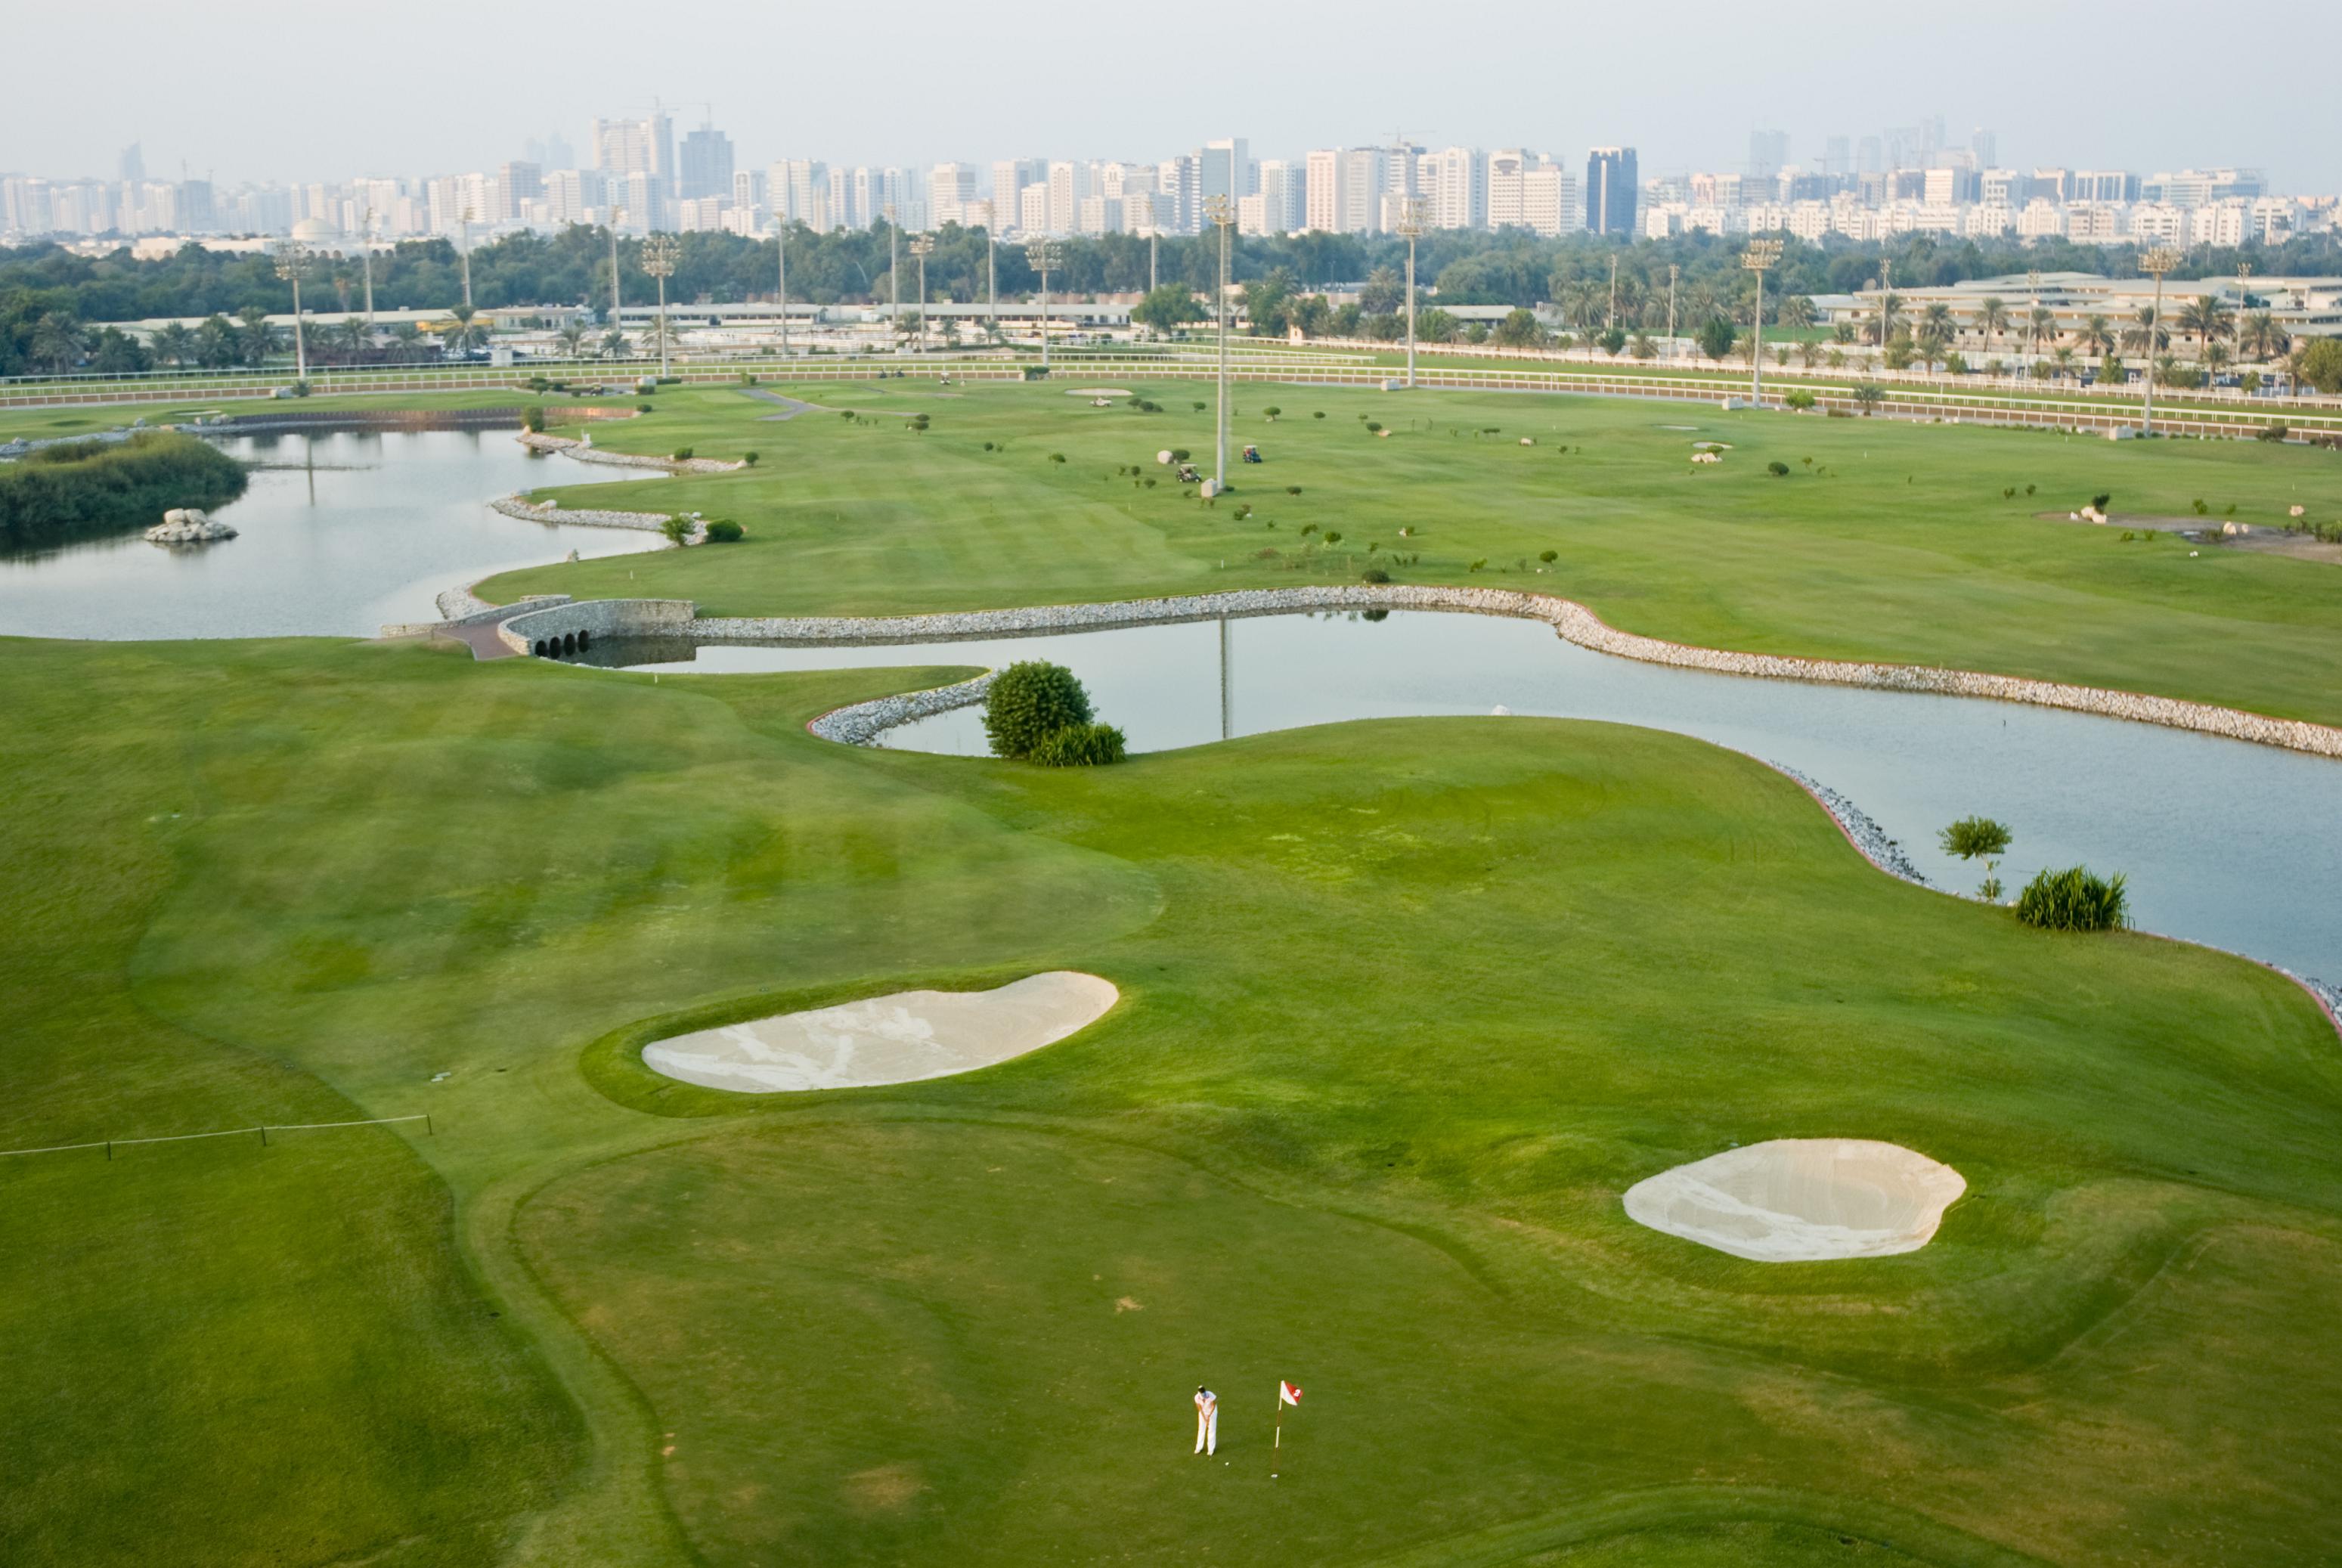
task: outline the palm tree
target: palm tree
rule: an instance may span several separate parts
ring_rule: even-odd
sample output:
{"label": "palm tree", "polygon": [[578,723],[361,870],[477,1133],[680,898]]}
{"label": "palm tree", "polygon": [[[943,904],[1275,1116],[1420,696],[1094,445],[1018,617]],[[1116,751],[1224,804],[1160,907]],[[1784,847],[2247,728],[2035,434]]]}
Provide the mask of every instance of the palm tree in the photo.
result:
{"label": "palm tree", "polygon": [[2123,345],[2127,351],[2150,358],[2169,345],[2170,335],[2168,327],[2159,319],[2155,305],[2139,307],[2134,319],[2135,325],[2124,329],[2122,335]]}
{"label": "palm tree", "polygon": [[2029,313],[2028,325],[2037,345],[2054,344],[2057,335],[2057,318],[2054,311],[2047,307],[2037,306]]}
{"label": "palm tree", "polygon": [[2054,350],[2053,355],[2057,375],[2062,380],[2072,375],[2076,357],[2075,349],[2061,345]]}
{"label": "palm tree", "polygon": [[2077,335],[2078,346],[2087,353],[2101,357],[2111,355],[2117,347],[2117,339],[2107,317],[2102,315],[2091,315],[2085,322]]}
{"label": "palm tree", "polygon": [[1903,304],[1901,296],[1890,291],[1881,296],[1878,307],[1878,320],[1877,325],[1877,341],[1883,346],[1892,335]]}
{"label": "palm tree", "polygon": [[235,327],[223,315],[215,313],[201,323],[195,335],[196,362],[206,369],[224,369],[239,363],[243,356],[243,349]]}
{"label": "palm tree", "polygon": [[374,346],[373,329],[362,316],[351,315],[346,317],[334,332],[334,338],[354,364],[363,358]]}
{"label": "palm tree", "polygon": [[1809,371],[1815,368],[1821,356],[1820,346],[1809,340],[1800,342],[1797,348],[1802,368]]}
{"label": "palm tree", "polygon": [[2198,361],[2209,376],[2216,376],[2231,363],[2232,355],[2224,343],[2215,340],[2204,345]]}
{"label": "palm tree", "polygon": [[1853,399],[1862,410],[1864,417],[1868,417],[1885,400],[1884,389],[1876,383],[1864,381],[1853,389]]}
{"label": "palm tree", "polygon": [[582,323],[572,321],[561,328],[556,336],[565,356],[573,360],[583,357],[584,347],[588,336],[588,330]]}
{"label": "palm tree", "polygon": [[1978,310],[1978,320],[1987,348],[1994,338],[2005,331],[2010,323],[2010,313],[2005,302],[1997,296],[1988,296],[1981,302]]}
{"label": "palm tree", "polygon": [[[669,354],[673,354],[679,345],[679,334],[668,316],[663,314],[656,315],[639,340],[640,352],[647,358],[661,353],[662,342]],[[901,318],[903,323],[896,327],[899,334],[916,330],[916,314]]]}
{"label": "palm tree", "polygon": [[423,335],[421,327],[415,322],[401,322],[391,330],[394,357],[402,360],[415,360],[423,356]]}
{"label": "palm tree", "polygon": [[475,309],[469,305],[456,305],[451,312],[455,324],[446,333],[443,340],[445,352],[452,355],[461,355],[487,342],[488,333],[486,327],[477,322]]}
{"label": "palm tree", "polygon": [[614,325],[602,337],[599,342],[600,352],[604,358],[617,359],[625,357],[629,348],[629,343],[624,333]]}
{"label": "palm tree", "polygon": [[2258,363],[2268,363],[2285,355],[2291,347],[2291,337],[2276,321],[2271,312],[2263,311],[2251,314],[2244,318],[2239,330],[2239,346]]}
{"label": "palm tree", "polygon": [[35,325],[30,344],[31,358],[58,373],[68,371],[79,363],[86,350],[86,335],[77,319],[67,312],[51,311],[42,315]]}
{"label": "palm tree", "polygon": [[1957,328],[1950,307],[1946,304],[1939,302],[1927,305],[1922,315],[1925,334],[1941,345],[1947,345],[1957,338]]}
{"label": "palm tree", "polygon": [[257,367],[265,363],[268,355],[281,347],[282,340],[279,332],[266,320],[266,313],[258,307],[249,305],[239,311],[237,335],[241,357],[246,365]]}
{"label": "palm tree", "polygon": [[181,323],[173,322],[157,330],[150,338],[149,347],[157,361],[166,363],[175,367],[185,366],[196,354],[195,334]]}
{"label": "palm tree", "polygon": [[1801,329],[1810,327],[1815,322],[1815,310],[1811,296],[1800,294],[1789,293],[1782,295],[1777,307],[1777,317],[1778,324],[1784,327]]}
{"label": "palm tree", "polygon": [[2205,359],[2215,342],[2235,335],[2234,313],[2217,295],[2200,295],[2182,307],[2177,320],[2182,330],[2196,335],[2199,341],[2199,362]]}

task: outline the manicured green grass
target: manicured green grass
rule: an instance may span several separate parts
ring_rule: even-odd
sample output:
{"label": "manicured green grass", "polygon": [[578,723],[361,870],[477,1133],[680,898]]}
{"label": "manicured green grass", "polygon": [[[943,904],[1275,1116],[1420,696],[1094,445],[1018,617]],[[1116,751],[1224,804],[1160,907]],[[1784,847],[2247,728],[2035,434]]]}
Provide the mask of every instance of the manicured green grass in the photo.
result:
{"label": "manicured green grass", "polygon": [[[331,411],[377,413],[414,408],[515,407],[540,399],[525,390],[507,387],[449,392],[334,394],[286,401],[250,398],[185,397],[178,400],[0,410],[0,441],[78,435],[120,428],[144,417],[151,425],[179,423],[223,414],[256,420],[274,414]],[[555,396],[551,402],[565,405],[570,400]]]}
{"label": "manicured green grass", "polygon": [[[493,579],[488,593],[687,596],[709,614],[898,613],[1355,579],[1371,563],[1399,579],[1552,590],[1585,602],[1616,626],[1677,641],[1751,650],[1974,668],[2225,703],[2280,715],[2342,723],[2342,574],[2328,564],[2149,537],[2061,521],[2101,491],[2120,513],[2190,515],[2194,499],[2257,526],[2282,526],[2292,505],[2342,521],[2342,454],[2222,442],[2110,443],[2051,434],[1810,417],[1541,395],[1376,393],[1293,385],[1241,385],[1235,441],[1258,443],[1267,462],[1235,469],[1236,494],[1206,505],[1153,460],[1163,447],[1212,454],[1208,385],[1141,383],[1165,414],[1094,408],[1056,386],[902,383],[795,388],[808,400],[858,411],[770,421],[774,408],[735,389],[664,390],[652,416],[597,430],[597,442],[628,451],[762,457],[753,471],[594,492],[593,504],[700,510],[746,523],[749,540],[715,549],[546,567]],[[1722,465],[1696,468],[1687,461],[1695,438],[1733,443]],[[1308,525],[1344,535],[1330,553],[1300,532]],[[933,418],[925,435],[903,428],[916,410]]]}
{"label": "manicured green grass", "polygon": [[[1090,1561],[1928,1563],[2318,1561],[2328,1550],[2342,1458],[2342,1364],[2324,1327],[2342,1276],[2342,1051],[2301,992],[2246,962],[2137,935],[2060,936],[1880,877],[1798,790],[1750,761],[1674,735],[1550,721],[1406,721],[1296,731],[1072,773],[827,745],[802,731],[810,714],[946,671],[667,678],[323,642],[120,646],[0,644],[9,952],[0,1144],[429,1109],[435,1126],[12,1162],[0,1171],[2,1559],[11,1562],[846,1563]],[[1106,974],[1125,1000],[1082,1035],[985,1074],[886,1090],[747,1101],[656,1078],[632,1047],[666,1030],[917,984],[977,984],[1056,965]],[[1638,1228],[1617,1203],[1632,1181],[1739,1141],[1835,1133],[1903,1141],[1961,1169],[1970,1190],[1923,1252],[1839,1265],[1756,1265]],[[1186,1453],[1196,1382],[1226,1399],[1220,1465]],[[1308,1390],[1273,1483],[1266,1441],[1277,1377]]]}

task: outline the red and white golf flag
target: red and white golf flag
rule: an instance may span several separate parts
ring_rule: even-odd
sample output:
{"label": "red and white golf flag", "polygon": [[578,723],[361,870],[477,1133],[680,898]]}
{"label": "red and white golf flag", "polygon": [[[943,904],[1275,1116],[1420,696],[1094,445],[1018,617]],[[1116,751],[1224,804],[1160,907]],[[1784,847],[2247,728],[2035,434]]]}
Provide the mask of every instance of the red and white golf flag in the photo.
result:
{"label": "red and white golf flag", "polygon": [[1279,1408],[1288,1405],[1297,1407],[1302,1398],[1303,1392],[1301,1388],[1287,1382],[1280,1381]]}

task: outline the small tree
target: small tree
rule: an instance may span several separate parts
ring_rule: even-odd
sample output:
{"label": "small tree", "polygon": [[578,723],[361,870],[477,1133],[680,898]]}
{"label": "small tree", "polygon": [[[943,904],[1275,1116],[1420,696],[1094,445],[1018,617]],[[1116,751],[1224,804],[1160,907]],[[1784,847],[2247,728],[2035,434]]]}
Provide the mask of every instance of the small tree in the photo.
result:
{"label": "small tree", "polygon": [[1853,399],[1861,410],[1864,417],[1868,417],[1881,406],[1885,400],[1885,389],[1877,383],[1865,382],[1857,385],[1853,391]]}
{"label": "small tree", "polygon": [[1986,858],[1986,877],[1979,888],[1979,896],[1990,902],[1997,899],[2003,890],[1997,874],[1997,857],[2006,853],[2011,842],[2011,832],[2006,825],[1986,816],[1969,816],[1956,821],[1940,831],[1939,843],[1944,852],[1968,862],[1980,857]]}
{"label": "small tree", "polygon": [[1068,668],[1044,661],[1021,661],[1006,667],[995,680],[986,696],[983,724],[993,753],[1004,758],[1028,758],[1046,738],[1069,726],[1090,724],[1094,713],[1086,690]]}
{"label": "small tree", "polygon": [[1720,315],[1715,315],[1702,323],[1695,334],[1695,341],[1704,357],[1712,361],[1720,361],[1729,353],[1738,335],[1733,324]]}
{"label": "small tree", "polygon": [[687,544],[695,527],[692,520],[683,515],[669,515],[660,525],[660,532],[678,547]]}

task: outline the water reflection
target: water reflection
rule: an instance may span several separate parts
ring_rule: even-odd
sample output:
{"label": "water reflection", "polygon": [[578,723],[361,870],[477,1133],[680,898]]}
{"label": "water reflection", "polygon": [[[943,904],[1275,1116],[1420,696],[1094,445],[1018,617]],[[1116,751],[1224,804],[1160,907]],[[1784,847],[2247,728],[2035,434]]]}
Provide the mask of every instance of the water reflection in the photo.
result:
{"label": "water reflection", "polygon": [[[611,644],[593,650],[593,662],[705,672],[921,665],[995,666],[1026,657],[1066,663],[1086,681],[1103,717],[1124,727],[1136,751],[1156,751],[1297,726],[1365,717],[1511,713],[1616,721],[1686,733],[1787,764],[1843,792],[1882,824],[1938,885],[1972,889],[1981,871],[1941,854],[1934,835],[1948,821],[1978,812],[2011,824],[2017,837],[2001,874],[2012,889],[2041,867],[2082,864],[2128,874],[2141,925],[2248,953],[2312,974],[2342,974],[2342,763],[2212,737],[2022,704],[1737,678],[1636,663],[1578,649],[1536,623],[1464,614],[1399,611],[1376,623],[1357,613],[1274,616],[1020,637],[854,647]],[[976,710],[967,708],[905,725],[885,737],[891,747],[977,756],[986,750]]]}
{"label": "water reflection", "polygon": [[210,545],[166,547],[146,543],[139,530],[0,558],[0,634],[100,639],[223,637],[297,634],[373,635],[384,623],[434,619],[435,594],[499,571],[559,560],[574,549],[584,559],[664,547],[654,534],[517,521],[488,510],[487,499],[532,486],[643,479],[643,473],[534,456],[506,432],[339,432],[249,435],[220,442],[229,454],[263,463],[245,496],[216,514],[239,529],[239,538]]}

